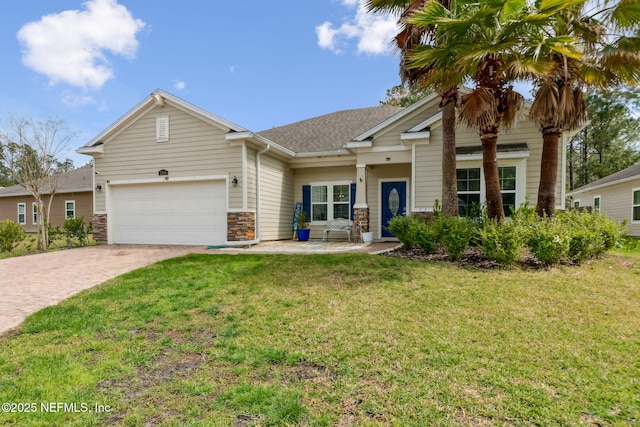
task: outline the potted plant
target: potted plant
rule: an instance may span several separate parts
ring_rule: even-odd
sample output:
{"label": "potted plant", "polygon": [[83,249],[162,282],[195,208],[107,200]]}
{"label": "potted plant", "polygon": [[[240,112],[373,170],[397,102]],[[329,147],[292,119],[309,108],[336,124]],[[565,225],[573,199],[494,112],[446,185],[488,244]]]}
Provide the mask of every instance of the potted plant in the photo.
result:
{"label": "potted plant", "polygon": [[297,235],[299,241],[308,241],[309,237],[310,231],[306,217],[306,212],[303,210],[301,210],[296,219],[297,225]]}

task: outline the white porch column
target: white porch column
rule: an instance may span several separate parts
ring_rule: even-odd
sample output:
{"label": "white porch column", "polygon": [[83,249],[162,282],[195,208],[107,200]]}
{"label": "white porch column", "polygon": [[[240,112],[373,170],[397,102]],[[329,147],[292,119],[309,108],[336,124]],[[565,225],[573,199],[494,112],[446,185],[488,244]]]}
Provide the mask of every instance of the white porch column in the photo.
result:
{"label": "white porch column", "polygon": [[356,199],[354,204],[354,208],[365,209],[363,208],[368,208],[367,199],[367,164],[356,164],[357,171],[356,180]]}

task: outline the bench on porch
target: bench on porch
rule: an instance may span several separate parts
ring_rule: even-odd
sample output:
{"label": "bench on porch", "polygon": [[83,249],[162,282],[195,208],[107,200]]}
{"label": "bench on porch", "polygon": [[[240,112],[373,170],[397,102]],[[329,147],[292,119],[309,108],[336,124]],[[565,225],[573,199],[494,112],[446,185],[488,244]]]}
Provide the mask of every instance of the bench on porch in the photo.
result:
{"label": "bench on porch", "polygon": [[332,220],[327,220],[324,230],[323,241],[329,240],[328,239],[329,232],[334,231],[342,231],[347,233],[349,242],[351,241],[351,237],[353,225],[353,221],[348,219],[336,219]]}

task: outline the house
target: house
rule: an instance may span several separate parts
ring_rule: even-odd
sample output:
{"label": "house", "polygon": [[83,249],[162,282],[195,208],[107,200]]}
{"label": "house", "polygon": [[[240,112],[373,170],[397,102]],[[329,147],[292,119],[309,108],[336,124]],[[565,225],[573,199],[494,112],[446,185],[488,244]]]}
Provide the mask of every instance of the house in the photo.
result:
{"label": "house", "polygon": [[[82,216],[88,221],[93,217],[93,168],[89,165],[67,172],[54,175],[57,182],[57,189],[52,202],[49,221],[53,225],[62,227],[66,218],[70,217],[75,218]],[[23,226],[25,232],[37,232],[37,204],[33,196],[23,187],[19,185],[0,189],[0,220],[12,220]],[[44,195],[43,200],[46,209],[49,202],[49,195]]]}
{"label": "house", "polygon": [[[433,94],[406,108],[383,106],[342,111],[255,133],[161,90],[156,90],[114,123],[77,151],[94,158],[94,239],[107,243],[229,245],[291,238],[295,202],[302,202],[311,222],[311,238],[321,238],[325,221],[338,218],[354,219],[356,238],[361,232],[372,231],[376,240],[393,238],[385,226],[393,215],[429,215],[441,193],[442,120],[438,96]],[[542,138],[537,125],[524,119],[518,127],[500,135],[498,157],[504,202],[509,210],[527,200],[536,200],[539,179]],[[464,205],[485,200],[480,140],[476,132],[461,125],[457,132],[459,198]],[[566,153],[561,149],[556,196],[558,202],[564,200]]]}
{"label": "house", "polygon": [[640,237],[640,162],[632,166],[586,185],[568,193],[572,200],[572,207],[591,207],[592,211],[601,211],[613,220],[626,221],[630,236]]}

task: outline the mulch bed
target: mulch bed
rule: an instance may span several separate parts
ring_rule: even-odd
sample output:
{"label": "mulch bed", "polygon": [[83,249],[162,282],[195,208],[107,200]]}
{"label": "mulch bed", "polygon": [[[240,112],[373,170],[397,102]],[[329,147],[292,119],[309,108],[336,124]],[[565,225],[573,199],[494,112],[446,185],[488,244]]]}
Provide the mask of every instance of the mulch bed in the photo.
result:
{"label": "mulch bed", "polygon": [[[488,258],[483,254],[482,250],[476,247],[469,247],[463,252],[461,260],[457,262],[450,259],[444,248],[440,245],[435,253],[426,253],[420,247],[416,247],[409,249],[399,248],[389,252],[384,253],[385,256],[397,257],[407,259],[432,261],[453,263],[463,267],[471,267],[481,269],[501,268],[494,260]],[[516,264],[523,268],[532,268],[537,269],[543,266],[532,254],[528,253],[520,260]]]}

